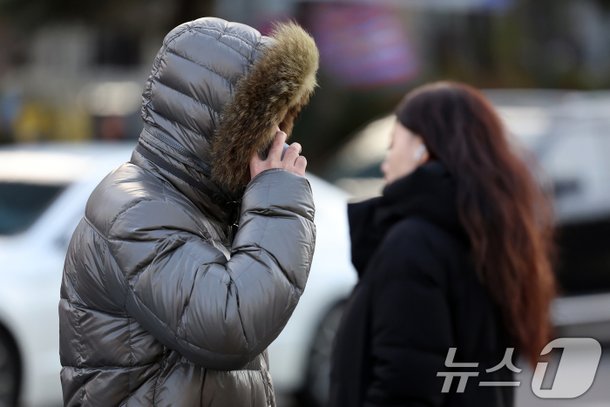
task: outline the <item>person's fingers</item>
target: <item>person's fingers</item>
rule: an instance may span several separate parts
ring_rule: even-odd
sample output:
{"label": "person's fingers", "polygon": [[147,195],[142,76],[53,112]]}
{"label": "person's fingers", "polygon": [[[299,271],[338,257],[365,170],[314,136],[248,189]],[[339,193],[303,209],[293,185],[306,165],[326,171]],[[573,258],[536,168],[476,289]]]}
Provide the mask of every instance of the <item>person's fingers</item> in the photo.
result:
{"label": "person's fingers", "polygon": [[249,163],[250,175],[251,179],[255,177],[263,168],[265,163],[260,157],[258,153],[259,152],[254,152],[251,158]]}
{"label": "person's fingers", "polygon": [[284,154],[284,156],[282,160],[284,166],[293,166],[300,153],[302,149],[302,148],[300,144],[296,142],[295,142],[288,146]]}
{"label": "person's fingers", "polygon": [[305,175],[307,163],[306,157],[300,156],[303,147],[299,143],[295,142],[288,146],[284,143],[288,135],[280,130],[276,134],[266,159],[262,159],[256,152],[250,159],[250,171],[251,179],[264,170],[274,168],[281,168],[301,176]]}
{"label": "person's fingers", "polygon": [[305,174],[307,164],[307,160],[305,156],[300,156],[296,159],[295,166],[295,172],[299,175],[304,176]]}
{"label": "person's fingers", "polygon": [[287,137],[286,133],[282,132],[283,131],[278,131],[268,153],[267,159],[273,161],[281,161],[281,157],[283,150],[284,143]]}
{"label": "person's fingers", "polygon": [[249,163],[250,166],[256,165],[261,162],[263,161],[258,153],[259,152],[254,152],[251,157]]}

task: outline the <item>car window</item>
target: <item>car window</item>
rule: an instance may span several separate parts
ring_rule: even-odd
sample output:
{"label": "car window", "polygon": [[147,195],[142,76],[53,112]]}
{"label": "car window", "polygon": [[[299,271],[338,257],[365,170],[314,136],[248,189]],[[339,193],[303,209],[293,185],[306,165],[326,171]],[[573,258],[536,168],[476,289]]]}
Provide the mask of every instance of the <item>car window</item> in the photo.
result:
{"label": "car window", "polygon": [[603,219],[592,220],[560,225],[557,231],[558,256],[556,262],[557,277],[560,285],[561,293],[565,295],[574,295],[590,293],[610,292],[610,252],[607,247],[610,240],[610,218],[601,218]]}
{"label": "car window", "polygon": [[55,184],[41,184],[22,182],[4,181],[0,181],[0,235],[13,235],[24,231],[34,223],[66,186]]}

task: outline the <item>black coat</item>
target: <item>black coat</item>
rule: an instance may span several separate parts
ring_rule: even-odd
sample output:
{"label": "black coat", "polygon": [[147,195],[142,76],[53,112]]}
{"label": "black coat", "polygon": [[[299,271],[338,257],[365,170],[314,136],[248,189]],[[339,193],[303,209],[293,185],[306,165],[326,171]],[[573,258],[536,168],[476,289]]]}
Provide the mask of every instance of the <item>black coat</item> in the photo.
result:
{"label": "black coat", "polygon": [[[478,278],[472,263],[469,239],[458,218],[454,181],[439,162],[431,162],[386,187],[382,197],[352,205],[348,207],[352,245],[352,259],[360,278],[348,302],[336,339],[332,363],[330,405],[334,407],[370,406],[433,406],[504,407],[513,405],[514,387],[480,387],[481,382],[514,380],[513,372],[506,367],[492,373],[484,371],[499,364],[511,342],[499,315],[499,311]],[[437,376],[437,372],[478,372],[478,377],[469,377],[463,393],[456,393],[458,377],[454,378],[450,392],[443,394],[442,389],[445,378]],[[446,368],[445,362],[450,347],[457,347],[455,362],[479,363],[478,368]],[[511,359],[518,366],[516,355]]]}

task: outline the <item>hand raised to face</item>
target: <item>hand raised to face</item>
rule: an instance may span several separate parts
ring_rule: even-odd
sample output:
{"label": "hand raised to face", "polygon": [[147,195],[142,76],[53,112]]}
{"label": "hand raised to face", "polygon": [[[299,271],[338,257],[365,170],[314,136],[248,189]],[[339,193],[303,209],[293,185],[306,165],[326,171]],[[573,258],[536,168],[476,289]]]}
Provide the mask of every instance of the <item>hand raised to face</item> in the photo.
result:
{"label": "hand raised to face", "polygon": [[304,156],[300,155],[302,148],[300,144],[295,142],[286,147],[285,146],[287,135],[278,128],[273,142],[266,158],[261,158],[258,153],[254,153],[249,163],[251,179],[260,173],[266,170],[276,168],[284,169],[300,176],[304,176],[307,164],[307,160]]}

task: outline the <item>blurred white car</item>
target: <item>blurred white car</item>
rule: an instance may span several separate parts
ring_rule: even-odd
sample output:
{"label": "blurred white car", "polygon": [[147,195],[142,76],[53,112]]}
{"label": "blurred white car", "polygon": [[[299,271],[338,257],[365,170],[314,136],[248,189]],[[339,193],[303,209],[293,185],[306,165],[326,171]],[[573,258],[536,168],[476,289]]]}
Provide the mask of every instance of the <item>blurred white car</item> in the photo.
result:
{"label": "blurred white car", "polygon": [[[60,367],[58,345],[58,300],[65,252],[72,233],[83,213],[86,201],[94,187],[108,172],[129,159],[134,145],[110,144],[51,144],[47,145],[5,147],[0,149],[0,294],[0,406],[14,406],[17,396],[23,405],[35,407],[61,405]],[[346,214],[346,193],[309,174],[316,204],[317,244],[308,284],[300,302],[286,328],[270,348],[271,368],[277,392],[292,392],[304,389],[307,393],[325,392],[326,380],[313,380],[326,374],[332,336],[325,335],[325,324],[333,320],[337,306],[350,292],[356,278],[350,263]]]}

